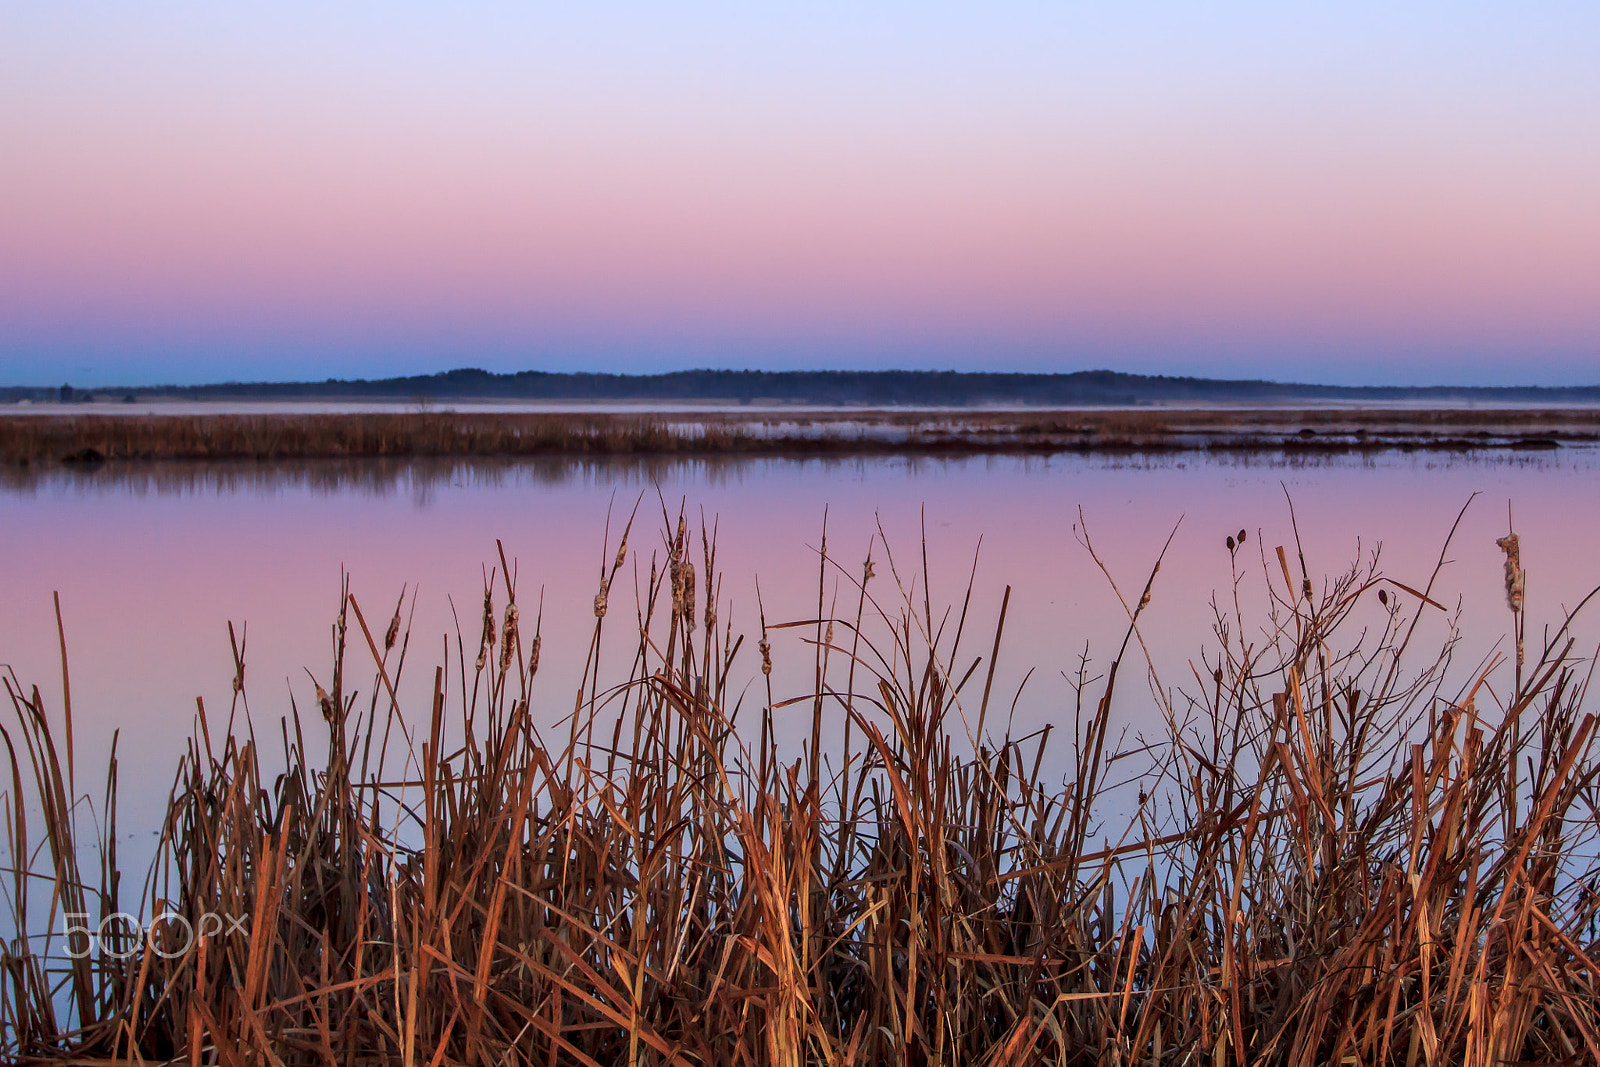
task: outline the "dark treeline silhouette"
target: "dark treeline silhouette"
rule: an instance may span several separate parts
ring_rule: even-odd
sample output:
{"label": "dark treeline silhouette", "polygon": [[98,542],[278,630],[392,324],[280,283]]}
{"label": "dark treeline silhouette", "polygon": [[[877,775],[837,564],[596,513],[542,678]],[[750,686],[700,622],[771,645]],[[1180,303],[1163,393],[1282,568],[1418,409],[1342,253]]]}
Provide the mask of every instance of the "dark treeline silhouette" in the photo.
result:
{"label": "dark treeline silhouette", "polygon": [[1555,404],[1600,402],[1600,387],[1335,386],[1182,376],[1153,376],[1098,370],[1064,373],[1010,373],[935,371],[812,371],[694,370],[648,375],[527,371],[499,374],[468,367],[436,374],[376,379],[329,379],[318,382],[229,382],[203,385],[125,386],[84,389],[0,388],[0,399],[45,401],[102,396],[207,400],[386,400],[401,401],[467,400],[600,401],[604,400],[750,402],[765,401],[827,405],[921,405],[944,406],[1011,404],[1033,406],[1189,401],[1258,401],[1262,402],[1423,400],[1446,401],[1519,401]]}

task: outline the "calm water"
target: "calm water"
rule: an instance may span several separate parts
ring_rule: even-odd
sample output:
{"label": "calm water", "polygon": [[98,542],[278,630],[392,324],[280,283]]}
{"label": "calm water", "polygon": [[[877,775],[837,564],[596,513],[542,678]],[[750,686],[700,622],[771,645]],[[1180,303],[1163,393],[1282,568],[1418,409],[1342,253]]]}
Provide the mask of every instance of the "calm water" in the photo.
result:
{"label": "calm water", "polygon": [[[166,790],[199,696],[213,709],[227,708],[233,671],[226,626],[248,627],[247,678],[257,730],[274,734],[292,692],[303,708],[312,703],[307,667],[325,681],[342,568],[373,626],[382,628],[403,586],[418,590],[408,692],[419,717],[455,606],[469,636],[478,624],[484,568],[496,563],[495,538],[519,564],[519,601],[530,606],[543,589],[545,626],[541,692],[552,720],[570,707],[588,637],[608,515],[612,537],[643,494],[632,545],[643,572],[663,541],[662,501],[718,524],[721,616],[748,633],[755,627],[757,582],[770,622],[815,615],[818,552],[826,512],[829,553],[855,576],[870,545],[879,561],[873,591],[887,604],[895,600],[879,528],[920,602],[923,531],[935,608],[960,602],[977,555],[968,656],[986,651],[1005,585],[1014,587],[996,687],[1007,706],[1029,668],[1038,668],[1016,702],[1017,733],[1069,718],[1067,672],[1085,648],[1101,668],[1114,652],[1126,617],[1074,530],[1081,514],[1110,571],[1133,600],[1168,535],[1177,529],[1156,586],[1145,632],[1162,686],[1185,686],[1209,636],[1212,593],[1231,583],[1226,534],[1249,530],[1245,603],[1263,603],[1259,549],[1294,544],[1289,500],[1312,575],[1333,574],[1381,544],[1382,571],[1412,586],[1425,583],[1458,512],[1476,492],[1435,589],[1435,599],[1463,610],[1461,663],[1475,663],[1496,644],[1507,623],[1499,549],[1511,501],[1529,578],[1530,638],[1600,581],[1600,454],[1580,448],[1547,454],[1456,457],[1391,454],[1288,462],[1270,457],[876,459],[709,462],[313,463],[291,466],[148,467],[10,480],[0,487],[0,659],[59,710],[61,682],[51,594],[59,590],[69,644],[80,771],[104,757],[112,731],[120,728],[125,821],[150,812]],[[809,682],[811,654],[795,629],[774,642],[775,678],[788,687]],[[1116,712],[1132,729],[1153,722],[1148,686],[1123,683]],[[623,666],[632,596],[613,589],[609,661]],[[1428,612],[1422,637],[1437,644],[1448,632],[1442,613]],[[753,638],[745,645],[744,676],[759,679]],[[854,605],[834,573],[827,594]],[[1578,630],[1591,643],[1600,627]]]}

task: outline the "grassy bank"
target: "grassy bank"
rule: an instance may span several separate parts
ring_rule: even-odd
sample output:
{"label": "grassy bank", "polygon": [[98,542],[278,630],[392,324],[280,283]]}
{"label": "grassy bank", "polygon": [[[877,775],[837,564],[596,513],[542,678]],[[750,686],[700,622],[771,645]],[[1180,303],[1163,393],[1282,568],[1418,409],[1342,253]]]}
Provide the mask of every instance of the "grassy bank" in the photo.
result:
{"label": "grassy bank", "polygon": [[407,412],[354,414],[42,415],[0,416],[0,462],[11,464],[88,464],[132,460],[280,460],[342,458],[588,455],[752,455],[1196,450],[1200,449],[1342,451],[1398,448],[1457,450],[1545,447],[1600,439],[1600,409],[1532,410],[1145,409],[1084,411],[771,413],[539,413]]}
{"label": "grassy bank", "polygon": [[[346,593],[333,627],[334,657],[317,675],[315,707],[292,709],[276,742],[258,739],[247,722],[242,648],[236,658],[235,708],[198,715],[163,827],[152,880],[136,892],[118,877],[111,815],[118,767],[78,798],[69,713],[11,674],[6,808],[13,940],[0,961],[0,1052],[11,1060],[65,1061],[75,1056],[227,1064],[1053,1064],[1589,1063],[1598,1057],[1595,720],[1564,626],[1546,644],[1522,639],[1521,566],[1507,542],[1513,637],[1506,656],[1456,683],[1448,649],[1413,647],[1432,583],[1386,580],[1373,559],[1323,581],[1296,567],[1296,553],[1229,539],[1237,568],[1262,567],[1270,594],[1254,607],[1234,601],[1187,679],[1152,685],[1139,631],[1157,583],[1125,590],[1128,612],[1098,665],[1070,664],[1077,705],[1061,710],[1059,730],[1016,739],[1005,734],[1009,697],[993,687],[1006,611],[983,623],[907,592],[927,588],[922,562],[882,553],[821,567],[852,591],[847,603],[784,626],[751,619],[747,640],[717,593],[714,538],[665,513],[654,552],[605,544],[593,618],[544,621],[504,558],[483,591],[481,620],[431,670],[432,700],[403,706],[411,654],[403,607],[366,611]],[[539,678],[542,625],[593,626],[584,688],[550,693]],[[176,918],[124,938],[117,910],[181,917],[192,930],[215,914],[240,920],[187,943]],[[1123,741],[1119,708],[1154,700],[1167,736]],[[801,693],[772,693],[771,657],[796,653],[812,665]],[[62,936],[62,913],[86,914],[100,941]],[[781,717],[809,722],[809,740],[782,746]],[[603,633],[638,635],[621,658]]]}

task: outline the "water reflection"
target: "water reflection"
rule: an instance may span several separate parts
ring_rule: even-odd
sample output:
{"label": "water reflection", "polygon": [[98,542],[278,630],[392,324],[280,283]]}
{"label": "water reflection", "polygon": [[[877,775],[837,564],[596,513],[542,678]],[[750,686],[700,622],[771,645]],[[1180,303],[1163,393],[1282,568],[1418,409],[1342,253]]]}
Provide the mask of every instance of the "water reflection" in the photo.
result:
{"label": "water reflection", "polygon": [[[1211,453],[828,457],[620,457],[108,464],[96,469],[0,470],[0,660],[61,707],[53,594],[59,591],[69,640],[79,760],[91,765],[118,728],[125,759],[161,772],[143,786],[160,795],[176,741],[190,729],[199,695],[213,708],[229,706],[233,670],[227,626],[248,627],[250,687],[259,729],[272,730],[291,694],[308,707],[308,669],[325,674],[342,571],[371,614],[386,615],[402,587],[420,592],[414,626],[418,692],[403,692],[408,706],[426,707],[441,637],[472,621],[486,571],[497,564],[499,538],[532,600],[544,593],[545,645],[539,708],[555,716],[569,710],[592,629],[597,570],[615,550],[618,517],[644,496],[629,572],[612,595],[613,619],[623,620],[663,543],[660,500],[718,527],[719,617],[749,637],[757,626],[756,587],[770,622],[815,618],[823,515],[832,559],[856,575],[871,543],[888,591],[884,537],[917,597],[931,584],[933,611],[961,605],[977,554],[971,627],[992,627],[1007,585],[1013,588],[994,692],[1020,733],[1072,720],[1069,675],[1086,647],[1098,673],[1115,650],[1126,616],[1074,534],[1086,520],[1111,572],[1134,599],[1168,533],[1178,527],[1141,634],[1167,685],[1185,686],[1215,623],[1211,597],[1233,580],[1224,537],[1249,528],[1246,602],[1263,603],[1277,569],[1274,547],[1302,545],[1313,579],[1338,573],[1381,541],[1383,572],[1416,588],[1425,583],[1457,512],[1477,492],[1433,597],[1463,615],[1462,671],[1470,670],[1506,631],[1500,538],[1511,501],[1529,576],[1530,638],[1600,580],[1590,531],[1600,524],[1600,464],[1591,448],[1537,453]],[[772,642],[780,698],[811,682],[813,650],[793,628]],[[1152,715],[1148,689],[1128,676],[1115,712],[1136,732]],[[624,621],[607,631],[606,668],[623,669],[631,635]],[[1445,612],[1424,614],[1424,642],[1444,641]],[[736,669],[760,683],[751,636]],[[848,602],[850,588],[830,570],[826,596]],[[1587,653],[1596,630],[1583,628],[1578,652]]]}
{"label": "water reflection", "polygon": [[1025,454],[1010,453],[955,455],[899,454],[775,456],[641,456],[439,457],[230,461],[133,461],[74,466],[0,465],[0,493],[16,496],[60,494],[192,497],[243,494],[263,496],[300,492],[385,499],[410,495],[417,507],[431,506],[442,487],[502,490],[605,486],[623,488],[685,483],[723,486],[784,471],[809,470],[844,477],[913,477],[933,471],[992,468],[1028,474],[1087,467],[1105,471],[1207,470],[1217,472],[1392,470],[1398,465],[1420,472],[1449,469],[1531,473],[1591,469],[1598,459],[1594,447],[1570,446],[1547,452],[1418,453],[1399,450],[1340,452],[1245,450]]}

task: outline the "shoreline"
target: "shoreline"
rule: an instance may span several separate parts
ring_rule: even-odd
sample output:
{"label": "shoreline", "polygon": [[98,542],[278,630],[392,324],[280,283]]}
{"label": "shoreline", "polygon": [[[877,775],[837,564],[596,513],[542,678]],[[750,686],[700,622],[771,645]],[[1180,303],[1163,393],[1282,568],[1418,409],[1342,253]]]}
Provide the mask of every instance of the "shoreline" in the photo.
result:
{"label": "shoreline", "polygon": [[0,415],[0,461],[9,465],[82,466],[109,462],[543,456],[676,456],[941,455],[1237,451],[1316,452],[1542,450],[1600,442],[1600,409],[1318,408],[1222,408],[1054,409],[909,411],[892,409],[788,412],[462,412],[205,414],[191,415],[113,413]]}

